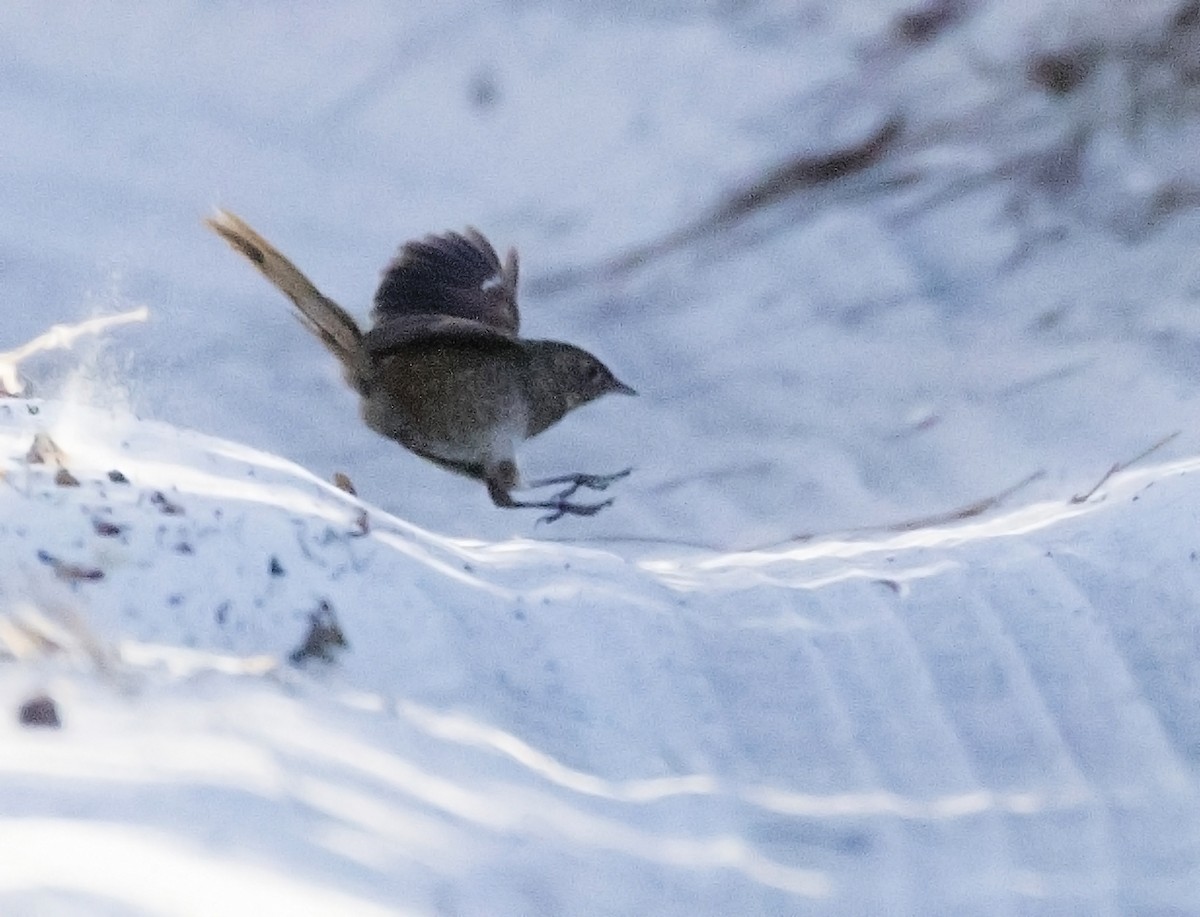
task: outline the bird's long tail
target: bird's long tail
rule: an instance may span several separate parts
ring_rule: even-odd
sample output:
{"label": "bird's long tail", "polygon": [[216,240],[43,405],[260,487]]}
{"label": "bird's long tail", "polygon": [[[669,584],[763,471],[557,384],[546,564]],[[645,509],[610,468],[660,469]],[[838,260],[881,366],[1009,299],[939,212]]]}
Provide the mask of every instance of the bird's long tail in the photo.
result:
{"label": "bird's long tail", "polygon": [[217,209],[215,215],[205,220],[206,225],[219,235],[233,248],[248,259],[262,274],[294,303],[301,321],[343,365],[348,380],[354,385],[359,375],[363,334],[356,322],[343,308],[323,295],[299,269],[239,217],[227,211]]}

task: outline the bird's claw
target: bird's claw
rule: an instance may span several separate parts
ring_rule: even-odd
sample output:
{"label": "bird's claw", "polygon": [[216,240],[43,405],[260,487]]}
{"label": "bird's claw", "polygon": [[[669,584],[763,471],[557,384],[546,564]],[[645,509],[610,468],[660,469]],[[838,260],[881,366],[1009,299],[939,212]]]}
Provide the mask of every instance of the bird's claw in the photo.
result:
{"label": "bird's claw", "polygon": [[527,488],[536,488],[565,483],[570,485],[555,495],[554,500],[559,501],[564,501],[575,493],[581,488],[585,488],[595,491],[604,491],[615,482],[626,477],[632,472],[634,468],[630,467],[612,474],[599,474],[577,473],[539,480],[529,484]]}
{"label": "bird's claw", "polygon": [[569,503],[560,496],[553,502],[546,505],[552,507],[553,512],[539,518],[538,524],[554,522],[566,515],[581,516],[592,516],[613,503],[612,498],[595,504],[585,504]]}
{"label": "bird's claw", "polygon": [[629,475],[632,467],[613,474],[572,474],[530,482],[522,489],[532,489],[558,484],[568,484],[565,488],[545,501],[522,501],[514,500],[505,486],[500,482],[489,483],[489,492],[496,505],[514,508],[541,508],[551,511],[538,519],[538,524],[555,522],[567,515],[585,517],[592,516],[613,503],[612,498],[596,503],[573,503],[568,499],[581,488],[599,491],[606,490],[612,483]]}

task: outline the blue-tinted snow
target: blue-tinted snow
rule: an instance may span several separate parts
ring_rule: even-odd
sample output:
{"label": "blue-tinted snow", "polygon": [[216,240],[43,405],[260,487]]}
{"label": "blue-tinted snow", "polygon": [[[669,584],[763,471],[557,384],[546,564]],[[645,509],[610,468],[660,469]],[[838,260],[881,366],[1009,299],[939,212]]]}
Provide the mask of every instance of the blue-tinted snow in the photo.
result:
{"label": "blue-tinted snow", "polygon": [[[141,533],[86,559],[107,574],[67,595],[107,647],[131,644],[110,679],[70,674],[84,663],[23,663],[3,670],[11,705],[43,679],[60,693],[68,729],[50,738],[13,731],[2,752],[13,790],[0,797],[1,848],[0,881],[11,912],[213,912],[212,880],[335,913],[351,902],[401,913],[1186,913],[1199,909],[1194,522],[1195,389],[1200,380],[1199,18],[1188,3],[813,2],[730,4],[353,3],[327,6],[7,4],[0,10],[0,272],[6,350],[60,322],[147,305],[151,322],[22,367],[35,393],[121,407],[172,426],[146,430],[48,406],[42,421],[83,472],[102,475],[101,448],[146,464],[134,490],[107,490]],[[537,529],[531,516],[494,510],[480,486],[426,465],[365,430],[332,362],[287,314],[287,304],[200,225],[216,204],[240,212],[354,314],[365,317],[379,269],[403,239],[470,223],[522,253],[525,330],[589,346],[643,395],[589,406],[524,450],[528,476],[637,466],[604,516]],[[93,491],[51,488],[22,464],[36,421],[15,413],[6,422],[5,602],[60,606],[35,551],[90,552]],[[596,264],[692,223],[779,163],[857,143],[894,118],[902,132],[870,170],[787,198],[629,272],[551,291],[537,280]],[[213,654],[278,656],[322,595],[333,599],[352,645],[332,674],[236,679],[213,673]],[[346,471],[367,501],[396,517],[364,538],[300,548],[348,504],[290,468],[174,429],[193,429],[285,457],[322,480]],[[951,537],[887,534],[885,526],[965,506],[1042,470],[1046,474]],[[145,494],[175,486],[224,520],[164,520]],[[1173,431],[1180,434],[1092,504],[1065,502]],[[99,870],[84,852],[99,842],[139,868]],[[778,554],[726,552],[811,534]],[[278,555],[288,575],[270,578],[256,553]],[[240,461],[258,465],[259,486],[247,486]],[[180,674],[187,648],[204,674]],[[220,626],[211,598],[231,596]]]}

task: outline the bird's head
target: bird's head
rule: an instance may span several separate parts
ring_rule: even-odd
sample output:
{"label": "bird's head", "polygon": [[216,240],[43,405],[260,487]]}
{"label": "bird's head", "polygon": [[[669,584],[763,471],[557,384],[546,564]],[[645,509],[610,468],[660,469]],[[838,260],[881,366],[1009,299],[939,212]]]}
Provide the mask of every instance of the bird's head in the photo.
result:
{"label": "bird's head", "polygon": [[554,423],[570,411],[608,393],[636,395],[636,391],[619,380],[600,360],[584,349],[565,343],[550,341],[527,341],[530,358],[529,390],[534,409],[534,432],[539,432]]}

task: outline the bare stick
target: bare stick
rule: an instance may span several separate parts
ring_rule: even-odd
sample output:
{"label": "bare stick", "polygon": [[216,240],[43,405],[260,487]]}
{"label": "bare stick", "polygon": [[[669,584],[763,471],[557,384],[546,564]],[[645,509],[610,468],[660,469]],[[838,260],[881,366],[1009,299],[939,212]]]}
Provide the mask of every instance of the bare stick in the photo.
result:
{"label": "bare stick", "polygon": [[1017,492],[1043,477],[1045,472],[1040,470],[1031,474],[1021,481],[998,493],[954,510],[900,523],[893,524],[885,527],[885,531],[906,532],[977,517],[998,505]]}
{"label": "bare stick", "polygon": [[1177,430],[1159,440],[1133,458],[1123,462],[1114,463],[1092,488],[1084,493],[1072,496],[1068,502],[1072,505],[1086,502],[1097,493],[1102,486],[1116,474],[1143,460],[1178,437],[1181,431]]}

